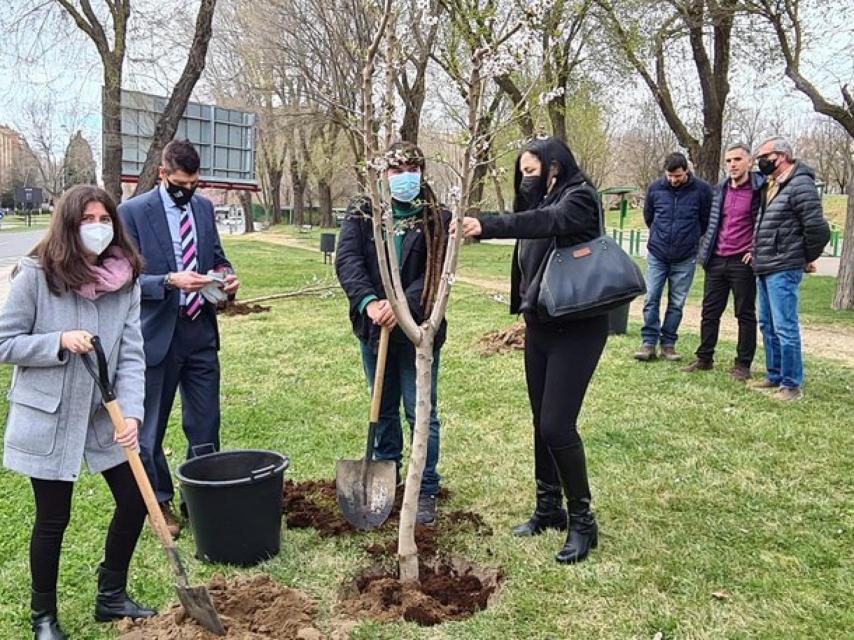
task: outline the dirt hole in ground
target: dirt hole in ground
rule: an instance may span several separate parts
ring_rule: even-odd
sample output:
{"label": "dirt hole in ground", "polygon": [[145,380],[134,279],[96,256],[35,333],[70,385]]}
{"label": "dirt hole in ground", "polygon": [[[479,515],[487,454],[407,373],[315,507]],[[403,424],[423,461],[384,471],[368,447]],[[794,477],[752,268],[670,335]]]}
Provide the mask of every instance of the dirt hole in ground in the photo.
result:
{"label": "dirt hole in ground", "polygon": [[[312,601],[300,591],[288,588],[265,575],[253,575],[226,579],[221,576],[214,576],[208,586],[214,604],[227,631],[226,640],[322,640],[323,636],[314,626],[316,608]],[[166,611],[155,617],[135,622],[125,620],[118,624],[121,640],[221,640],[222,636],[216,636],[204,629],[194,620],[188,617],[179,604],[174,604]]]}
{"label": "dirt hole in ground", "polygon": [[500,570],[480,567],[460,558],[438,557],[426,559],[422,559],[419,566],[420,584],[402,586],[395,571],[378,566],[371,567],[360,574],[342,591],[339,611],[345,615],[357,618],[369,618],[385,622],[402,619],[424,626],[432,626],[445,622],[467,619],[492,604],[503,576]]}
{"label": "dirt hole in ground", "polygon": [[[335,480],[310,480],[298,483],[288,480],[285,484],[283,494],[283,506],[288,528],[315,528],[322,536],[334,536],[358,531],[343,516],[337,502]],[[394,507],[387,521],[380,528],[396,527],[403,498],[403,487],[396,490]],[[443,487],[438,495],[439,505],[451,497],[450,491]],[[440,505],[439,512],[440,523],[443,516]]]}
{"label": "dirt hole in ground", "polygon": [[235,303],[228,304],[222,312],[223,315],[228,316],[241,316],[259,313],[269,312],[272,307],[255,304]]}
{"label": "dirt hole in ground", "polygon": [[504,329],[490,332],[483,336],[479,342],[479,347],[482,355],[488,356],[505,353],[515,350],[523,350],[525,342],[525,327],[524,323],[518,323]]}

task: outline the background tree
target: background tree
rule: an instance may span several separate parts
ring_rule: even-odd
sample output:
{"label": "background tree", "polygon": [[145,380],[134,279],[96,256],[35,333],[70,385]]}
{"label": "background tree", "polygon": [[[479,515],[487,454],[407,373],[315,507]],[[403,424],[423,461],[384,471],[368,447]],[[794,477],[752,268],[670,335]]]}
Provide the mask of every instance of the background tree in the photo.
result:
{"label": "background tree", "polygon": [[[659,3],[637,0],[617,3],[610,0],[595,0],[602,25],[600,33],[609,34],[614,47],[647,86],[680,145],[686,149],[700,177],[715,183],[719,174],[721,156],[724,112],[730,89],[729,78],[733,28],[737,7],[736,0],[669,0]],[[701,98],[702,119],[695,125],[691,112],[680,106],[673,90],[673,75],[682,73],[688,65],[683,63],[679,43],[686,45],[694,68]]]}
{"label": "background tree", "polygon": [[63,188],[67,189],[78,184],[96,184],[96,164],[92,148],[79,129],[70,140],[66,149],[63,164]]}
{"label": "background tree", "polygon": [[[818,37],[831,35],[821,31],[832,15],[837,25],[847,32],[847,38],[838,33],[831,34],[843,43],[842,54],[850,57],[851,27],[854,16],[854,8],[850,3],[840,2],[815,4],[802,0],[748,0],[747,8],[761,18],[770,29],[773,48],[783,62],[785,75],[793,82],[796,89],[810,99],[815,111],[832,119],[842,127],[850,138],[854,139],[854,98],[850,84],[846,82],[835,82],[839,95],[836,101],[827,97],[814,80],[809,77],[810,68],[806,58],[807,46]],[[854,182],[849,181],[847,192],[848,202],[844,239],[833,305],[834,309],[854,309]],[[804,15],[810,15],[812,19],[807,21]],[[852,148],[849,141],[849,154]]]}

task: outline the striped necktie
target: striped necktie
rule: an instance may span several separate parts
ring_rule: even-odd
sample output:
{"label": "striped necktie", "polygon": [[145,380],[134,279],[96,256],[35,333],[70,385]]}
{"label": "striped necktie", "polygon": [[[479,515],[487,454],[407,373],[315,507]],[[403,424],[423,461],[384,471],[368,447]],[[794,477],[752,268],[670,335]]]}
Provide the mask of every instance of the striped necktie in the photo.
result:
{"label": "striped necktie", "polygon": [[[196,245],[193,232],[193,222],[189,208],[185,206],[182,209],[180,220],[180,231],[182,251],[182,257],[183,269],[187,271],[197,271],[198,267],[198,259]],[[202,310],[203,301],[200,292],[192,292],[186,294],[185,301],[185,308],[187,317],[191,320],[197,319]]]}

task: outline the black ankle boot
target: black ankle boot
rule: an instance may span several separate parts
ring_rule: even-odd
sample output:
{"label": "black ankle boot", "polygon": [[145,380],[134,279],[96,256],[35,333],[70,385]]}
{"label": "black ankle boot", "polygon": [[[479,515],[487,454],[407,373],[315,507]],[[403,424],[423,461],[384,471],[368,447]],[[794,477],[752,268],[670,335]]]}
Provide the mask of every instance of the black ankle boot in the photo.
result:
{"label": "black ankle boot", "polygon": [[598,545],[598,527],[593,513],[589,507],[589,501],[575,501],[569,503],[569,529],[564,547],[554,556],[557,562],[565,564],[573,564],[582,561],[587,558],[591,549],[595,549]]}
{"label": "black ankle boot", "polygon": [[528,521],[512,529],[512,535],[519,537],[539,535],[548,528],[563,530],[567,529],[567,513],[562,506],[562,492],[560,486],[553,485],[537,480],[536,507],[534,513]]}
{"label": "black ankle boot", "polygon": [[31,595],[31,619],[34,640],[68,640],[59,625],[57,617],[56,592],[39,593],[32,590]]}
{"label": "black ankle boot", "polygon": [[549,447],[549,451],[554,461],[568,502],[569,522],[568,532],[565,544],[555,557],[557,563],[572,564],[583,561],[589,554],[590,550],[598,547],[598,529],[594,514],[590,509],[591,497],[587,475],[586,459],[582,442],[579,437],[576,443],[570,446],[557,449]]}
{"label": "black ankle boot", "polygon": [[95,608],[95,619],[100,622],[106,622],[123,618],[146,618],[156,615],[156,611],[142,606],[130,599],[126,591],[127,581],[127,572],[112,571],[99,564],[98,571],[98,591]]}

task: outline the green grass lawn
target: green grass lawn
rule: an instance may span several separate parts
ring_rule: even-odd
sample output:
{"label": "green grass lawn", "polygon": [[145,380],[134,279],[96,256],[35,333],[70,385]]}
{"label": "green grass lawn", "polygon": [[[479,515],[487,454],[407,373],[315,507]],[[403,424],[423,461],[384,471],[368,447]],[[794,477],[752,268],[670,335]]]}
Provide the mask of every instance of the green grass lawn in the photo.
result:
{"label": "green grass lawn", "polygon": [[[823,198],[823,206],[825,215],[829,221],[844,229],[847,212],[847,195],[825,195]],[[629,208],[624,224],[624,229],[637,229],[646,230],[642,209],[638,208]],[[620,215],[618,210],[608,210],[606,213],[606,226],[609,228],[619,228],[620,224]]]}
{"label": "green grass lawn", "polygon": [[[507,578],[496,606],[468,620],[425,629],[409,623],[361,623],[353,639],[653,638],[660,631],[664,638],[844,638],[854,629],[854,500],[852,493],[854,434],[854,371],[807,357],[807,400],[786,406],[744,388],[720,370],[689,377],[667,362],[643,365],[632,360],[639,327],[630,326],[630,335],[611,338],[590,390],[581,419],[601,533],[599,550],[579,567],[558,566],[551,558],[563,541],[556,532],[523,541],[509,536],[509,528],[527,518],[533,505],[531,430],[521,353],[484,358],[475,347],[482,334],[513,322],[505,307],[474,286],[456,285],[449,311],[450,337],[443,354],[440,387],[443,445],[440,469],[453,496],[440,510],[463,509],[480,513],[496,533],[487,537],[465,532],[455,535],[452,550],[482,564],[503,567]],[[332,478],[336,458],[361,456],[369,402],[355,339],[350,332],[345,298],[339,294],[272,302],[271,313],[222,319],[223,441],[224,448],[262,447],[280,451],[292,458],[287,477],[296,480]],[[116,631],[91,621],[95,574],[112,505],[103,480],[86,476],[78,485],[61,568],[61,618],[72,638],[95,640],[116,637]],[[340,584],[371,562],[361,546],[392,535],[391,531],[323,539],[311,530],[285,530],[281,555],[256,569],[305,591],[318,602],[320,627],[329,631]],[[2,470],[0,482],[0,638],[27,638],[28,574],[27,544],[34,511],[27,479]],[[244,298],[290,289],[333,275],[317,253],[231,238],[225,248],[241,274]],[[151,533],[146,531],[134,560],[132,586],[141,601],[163,607],[174,601],[167,564]],[[196,583],[223,569],[195,562],[191,535],[178,541]],[[174,417],[166,440],[173,465],[182,460],[185,440]],[[467,266],[487,246],[465,247]],[[686,353],[696,348],[697,336],[686,335]],[[3,385],[9,384],[9,367],[0,370]]]}

